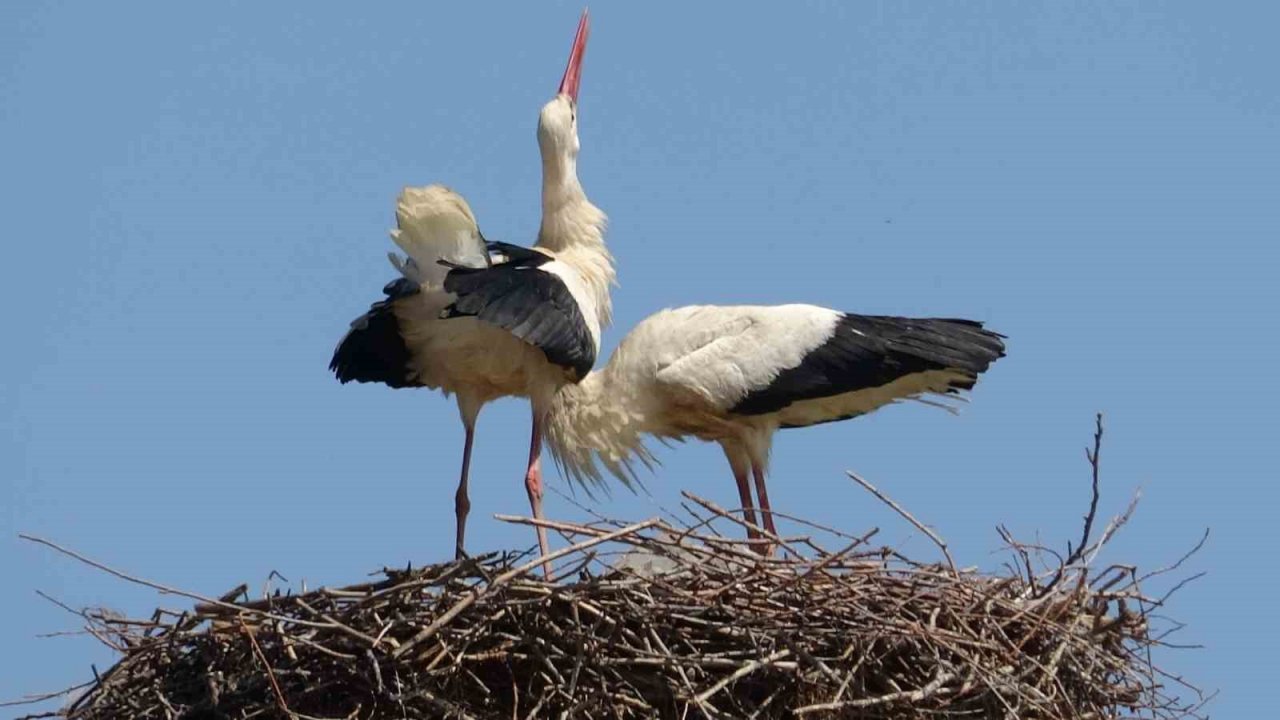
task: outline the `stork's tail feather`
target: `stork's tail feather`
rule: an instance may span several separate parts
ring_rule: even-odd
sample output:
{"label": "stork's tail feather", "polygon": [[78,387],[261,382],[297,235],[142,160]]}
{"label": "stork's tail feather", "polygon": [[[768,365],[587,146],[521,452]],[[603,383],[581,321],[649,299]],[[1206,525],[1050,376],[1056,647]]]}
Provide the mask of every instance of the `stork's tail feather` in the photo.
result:
{"label": "stork's tail feather", "polygon": [[957,392],[972,389],[979,375],[987,371],[994,362],[1005,355],[1004,335],[985,329],[982,322],[967,320],[934,318],[918,319],[886,318],[866,318],[870,320],[894,323],[896,331],[885,332],[886,344],[894,354],[923,361],[934,369],[957,371],[958,375],[950,383],[950,392]]}
{"label": "stork's tail feather", "polygon": [[418,284],[402,277],[384,287],[387,299],[373,304],[369,311],[352,322],[351,328],[335,349],[329,368],[340,382],[379,382],[394,388],[415,387],[421,385],[411,371],[411,354],[401,333],[393,305],[397,299],[417,294],[420,290]]}

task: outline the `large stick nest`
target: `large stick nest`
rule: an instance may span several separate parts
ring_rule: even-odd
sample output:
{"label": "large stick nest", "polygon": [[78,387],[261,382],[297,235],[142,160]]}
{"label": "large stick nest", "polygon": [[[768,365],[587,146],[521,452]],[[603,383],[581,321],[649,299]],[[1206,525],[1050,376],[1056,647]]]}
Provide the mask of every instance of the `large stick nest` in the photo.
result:
{"label": "large stick nest", "polygon": [[546,523],[574,543],[548,557],[553,578],[543,578],[540,559],[514,554],[496,554],[417,569],[384,569],[373,583],[247,600],[242,587],[216,600],[125,577],[203,601],[181,615],[162,610],[143,622],[87,610],[88,629],[124,656],[55,716],[77,719],[317,718],[336,719],[426,718],[657,717],[1041,718],[1188,717],[1198,712],[1194,688],[1166,689],[1177,680],[1154,667],[1150,651],[1161,643],[1151,615],[1165,600],[1143,594],[1143,576],[1130,566],[1092,567],[1095,557],[1133,508],[1109,523],[1098,541],[1085,541],[1064,555],[1016,543],[1003,531],[1013,560],[996,575],[958,568],[948,562],[919,563],[860,538],[793,520],[804,533],[776,539],[777,554],[763,558],[742,539],[741,519],[689,495],[692,520],[580,524]]}

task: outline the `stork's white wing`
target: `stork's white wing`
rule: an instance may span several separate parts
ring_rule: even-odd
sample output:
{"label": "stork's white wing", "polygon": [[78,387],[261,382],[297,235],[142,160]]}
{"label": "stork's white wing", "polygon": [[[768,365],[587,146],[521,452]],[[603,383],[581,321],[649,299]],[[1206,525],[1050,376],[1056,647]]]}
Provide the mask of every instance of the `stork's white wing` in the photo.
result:
{"label": "stork's white wing", "polygon": [[769,307],[739,306],[699,306],[680,308],[655,315],[645,322],[645,349],[635,348],[636,353],[651,352],[656,359],[655,377],[659,384],[673,390],[693,393],[718,408],[728,410],[753,391],[766,387],[784,370],[799,365],[807,352],[820,345],[829,337],[840,315],[836,311],[809,305],[785,305]]}

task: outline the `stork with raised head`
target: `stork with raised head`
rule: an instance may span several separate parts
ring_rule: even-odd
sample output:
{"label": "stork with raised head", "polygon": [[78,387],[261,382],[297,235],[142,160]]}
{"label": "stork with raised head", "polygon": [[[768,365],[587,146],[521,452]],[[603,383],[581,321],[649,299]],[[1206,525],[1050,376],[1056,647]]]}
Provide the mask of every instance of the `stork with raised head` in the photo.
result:
{"label": "stork with raised head", "polygon": [[[484,404],[504,396],[528,397],[532,407],[532,431],[525,485],[534,517],[542,518],[541,452],[544,420],[559,387],[582,380],[596,362],[601,332],[611,318],[610,288],[615,279],[613,260],[604,243],[606,216],[588,200],[577,175],[577,98],[589,27],[584,10],[557,95],[541,109],[537,133],[543,168],[541,228],[534,249],[485,241],[464,198],[441,185],[406,189],[399,198],[393,240],[409,256],[404,260],[392,253],[392,261],[402,277],[384,287],[385,298],[356,320],[336,349],[330,367],[340,381],[379,382],[394,387],[429,387],[455,395],[465,433],[461,474],[455,498],[457,555],[463,556],[469,502],[468,479],[477,417]],[[545,528],[537,529],[541,553],[549,552]],[[502,263],[492,264],[490,250],[506,257]]]}
{"label": "stork with raised head", "polygon": [[[980,374],[1005,353],[1001,336],[970,320],[862,316],[807,304],[774,306],[691,306],[661,311],[645,319],[624,338],[607,364],[577,384],[560,389],[547,421],[547,444],[569,478],[588,485],[604,482],[602,468],[630,485],[636,460],[649,467],[654,459],[644,442],[646,435],[665,440],[693,437],[720,443],[732,470],[748,526],[755,526],[754,506],[761,509],[765,529],[776,535],[765,479],[773,434],[780,429],[797,428],[856,417],[901,400],[953,395],[972,388]],[[748,475],[753,479],[759,505],[752,501]]]}

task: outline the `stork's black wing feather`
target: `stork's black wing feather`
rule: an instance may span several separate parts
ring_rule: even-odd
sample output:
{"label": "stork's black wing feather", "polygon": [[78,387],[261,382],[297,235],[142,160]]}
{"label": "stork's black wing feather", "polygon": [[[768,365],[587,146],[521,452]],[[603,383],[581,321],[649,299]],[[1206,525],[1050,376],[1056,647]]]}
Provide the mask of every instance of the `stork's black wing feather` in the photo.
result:
{"label": "stork's black wing feather", "polygon": [[981,322],[953,319],[922,319],[844,314],[836,325],[832,334],[824,343],[807,353],[799,365],[782,371],[768,386],[749,393],[733,408],[733,412],[750,415],[774,412],[798,401],[832,396],[863,389],[879,387],[912,374],[940,370],[957,370],[962,376],[951,383],[950,391],[970,389],[979,375],[1004,354],[1003,336],[985,329]]}
{"label": "stork's black wing feather", "polygon": [[505,246],[501,251],[509,257],[508,261],[486,269],[455,269],[446,276],[444,289],[457,297],[446,309],[444,317],[470,316],[510,331],[516,337],[542,350],[550,362],[573,370],[579,380],[589,372],[596,360],[597,348],[578,304],[560,276],[538,268],[553,260],[546,254],[509,245],[525,253],[515,254]]}
{"label": "stork's black wing feather", "polygon": [[394,388],[415,387],[422,385],[412,375],[410,369],[411,354],[403,339],[392,304],[396,300],[418,294],[421,286],[406,278],[400,278],[387,284],[383,291],[387,299],[374,303],[369,311],[352,322],[351,328],[336,348],[329,367],[340,382],[380,382]]}

